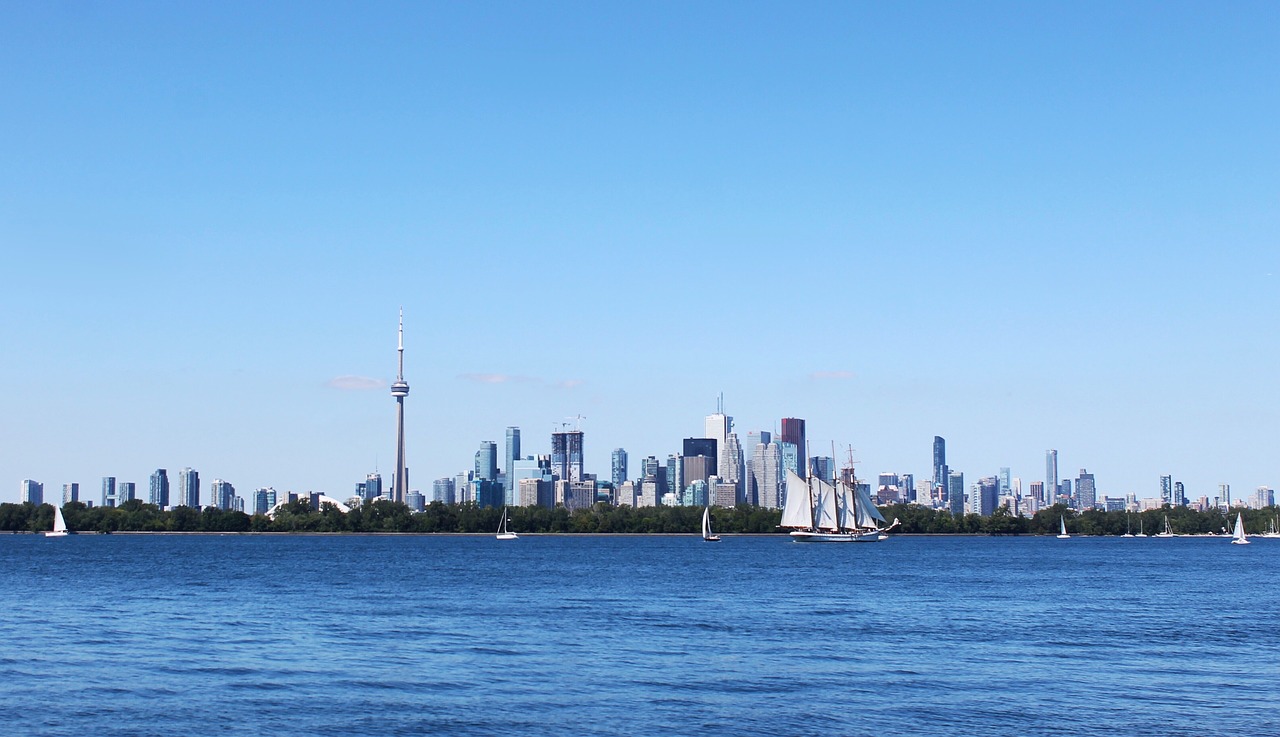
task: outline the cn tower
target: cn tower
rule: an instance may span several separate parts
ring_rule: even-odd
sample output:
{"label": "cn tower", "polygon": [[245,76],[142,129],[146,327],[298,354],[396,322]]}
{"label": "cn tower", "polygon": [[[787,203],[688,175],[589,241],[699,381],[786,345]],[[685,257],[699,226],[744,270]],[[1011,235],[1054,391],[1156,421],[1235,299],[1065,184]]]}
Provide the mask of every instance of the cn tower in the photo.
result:
{"label": "cn tower", "polygon": [[407,470],[405,456],[404,423],[404,398],[409,394],[409,384],[404,380],[403,363],[404,346],[403,341],[403,308],[400,312],[398,343],[398,372],[396,382],[391,385],[391,393],[396,398],[397,408],[397,436],[396,463],[392,494],[392,500],[398,503],[405,503],[407,491]]}

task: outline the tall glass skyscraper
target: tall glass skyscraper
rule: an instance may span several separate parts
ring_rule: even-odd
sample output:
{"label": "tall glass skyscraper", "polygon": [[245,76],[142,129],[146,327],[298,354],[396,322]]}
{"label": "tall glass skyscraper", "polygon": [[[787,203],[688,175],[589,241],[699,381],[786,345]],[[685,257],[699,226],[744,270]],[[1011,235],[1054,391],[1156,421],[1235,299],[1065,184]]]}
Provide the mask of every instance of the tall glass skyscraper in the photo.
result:
{"label": "tall glass skyscraper", "polygon": [[1046,478],[1044,492],[1043,506],[1047,508],[1055,504],[1057,495],[1059,482],[1058,469],[1058,453],[1056,449],[1051,449],[1046,452]]}
{"label": "tall glass skyscraper", "polygon": [[158,507],[162,510],[170,506],[170,487],[166,469],[159,468],[150,476],[149,503]]}
{"label": "tall glass skyscraper", "polygon": [[553,472],[560,480],[574,482],[582,480],[584,474],[583,463],[583,432],[579,430],[574,431],[552,432],[552,448],[551,459]]}
{"label": "tall glass skyscraper", "polygon": [[490,481],[497,478],[497,447],[495,441],[482,441],[480,447],[475,456],[474,479]]}
{"label": "tall glass skyscraper", "polygon": [[513,477],[514,462],[521,459],[521,441],[520,428],[515,426],[509,426],[506,430],[504,461],[504,471],[506,483],[506,497],[513,497],[516,486]]}
{"label": "tall glass skyscraper", "polygon": [[188,467],[179,470],[179,481],[178,506],[184,506],[196,509],[200,509],[200,482],[198,472]]}
{"label": "tall glass skyscraper", "polygon": [[112,507],[116,506],[116,478],[108,476],[102,478],[101,502],[101,506],[106,507]]}
{"label": "tall glass skyscraper", "polygon": [[806,466],[807,452],[805,420],[796,418],[782,418],[781,425],[780,442],[785,443],[791,443],[797,447],[797,462],[798,468],[797,473],[802,477],[807,477],[808,471]]}
{"label": "tall glass skyscraper", "polygon": [[617,448],[613,450],[611,460],[611,480],[615,487],[619,486],[628,479],[628,459],[627,452],[622,448]]}

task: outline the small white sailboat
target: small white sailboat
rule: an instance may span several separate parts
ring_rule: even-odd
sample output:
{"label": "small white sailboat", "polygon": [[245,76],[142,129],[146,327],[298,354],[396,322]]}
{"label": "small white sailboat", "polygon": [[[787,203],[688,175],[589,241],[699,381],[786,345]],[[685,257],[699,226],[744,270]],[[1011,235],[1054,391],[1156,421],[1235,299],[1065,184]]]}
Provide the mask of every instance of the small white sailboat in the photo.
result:
{"label": "small white sailboat", "polygon": [[1157,533],[1153,536],[1159,538],[1171,538],[1175,536],[1173,535],[1167,514],[1164,519],[1164,528],[1163,532]]}
{"label": "small white sailboat", "polygon": [[1069,539],[1070,537],[1066,530],[1065,524],[1065,520],[1064,516],[1060,516],[1060,532],[1057,536],[1058,539]]}
{"label": "small white sailboat", "polygon": [[717,535],[712,534],[710,523],[709,506],[704,509],[704,514],[702,520],[702,539],[707,542],[718,542],[722,539]]}
{"label": "small white sailboat", "polygon": [[66,536],[70,534],[60,507],[54,505],[54,519],[52,531],[43,533],[45,537],[55,537]]}
{"label": "small white sailboat", "polygon": [[1148,537],[1143,530],[1143,520],[1141,515],[1139,519],[1140,525],[1139,533],[1137,533],[1136,537],[1143,538]]}
{"label": "small white sailboat", "polygon": [[1238,513],[1234,531],[1232,538],[1231,543],[1240,545],[1249,544],[1245,531],[1242,518],[1242,513]]}
{"label": "small white sailboat", "polygon": [[1130,516],[1126,513],[1126,532],[1120,537],[1127,538],[1132,538],[1136,536],[1131,533],[1130,524]]}
{"label": "small white sailboat", "polygon": [[505,506],[504,508],[500,524],[496,535],[496,539],[501,540],[511,540],[518,539],[518,535],[508,530],[508,510]]}

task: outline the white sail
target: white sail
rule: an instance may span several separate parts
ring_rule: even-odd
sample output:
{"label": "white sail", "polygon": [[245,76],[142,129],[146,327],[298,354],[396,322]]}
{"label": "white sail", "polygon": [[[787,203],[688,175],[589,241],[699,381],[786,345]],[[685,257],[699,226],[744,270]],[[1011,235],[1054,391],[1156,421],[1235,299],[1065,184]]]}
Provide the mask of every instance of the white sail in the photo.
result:
{"label": "white sail", "polygon": [[1238,513],[1233,538],[1236,540],[1243,540],[1246,538],[1242,518],[1242,513]]}
{"label": "white sail", "polygon": [[786,475],[786,497],[780,526],[805,529],[810,528],[813,524],[813,514],[808,483],[788,468]]}
{"label": "white sail", "polygon": [[1066,535],[1067,533],[1065,526],[1065,518],[1060,515],[1060,534]]}
{"label": "white sail", "polygon": [[864,487],[859,486],[857,490],[857,517],[858,527],[863,528],[878,528],[877,522],[887,522],[881,514],[872,501],[868,492]]}
{"label": "white sail", "polygon": [[838,524],[837,511],[837,493],[835,487],[820,479],[816,479],[815,492],[818,498],[815,508],[816,529],[837,529]]}
{"label": "white sail", "polygon": [[840,525],[842,529],[849,530],[855,529],[859,526],[856,511],[857,506],[854,499],[854,493],[849,485],[845,483],[840,483]]}
{"label": "white sail", "polygon": [[59,507],[54,506],[54,515],[53,532],[58,533],[65,533],[68,529],[62,511]]}
{"label": "white sail", "polygon": [[702,534],[704,538],[710,537],[709,505],[708,507],[704,508],[704,514],[702,520]]}

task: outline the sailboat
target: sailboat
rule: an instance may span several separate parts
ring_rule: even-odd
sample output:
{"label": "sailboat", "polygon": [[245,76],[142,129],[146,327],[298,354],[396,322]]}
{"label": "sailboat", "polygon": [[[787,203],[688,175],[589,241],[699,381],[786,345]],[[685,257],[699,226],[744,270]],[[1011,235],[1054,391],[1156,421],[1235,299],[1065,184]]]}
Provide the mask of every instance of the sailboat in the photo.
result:
{"label": "sailboat", "polygon": [[702,539],[707,542],[718,542],[722,539],[717,535],[712,534],[710,523],[709,506],[704,509],[704,514],[702,520]]}
{"label": "sailboat", "polygon": [[1175,536],[1173,535],[1167,514],[1164,519],[1164,528],[1163,532],[1157,533],[1153,536],[1159,538],[1170,538]]}
{"label": "sailboat", "polygon": [[1066,530],[1065,523],[1065,517],[1060,515],[1060,532],[1057,536],[1058,539],[1069,539],[1070,537]]}
{"label": "sailboat", "polygon": [[508,530],[508,510],[505,506],[496,536],[497,540],[511,540],[518,539],[518,535]]}
{"label": "sailboat", "polygon": [[1268,522],[1268,531],[1261,534],[1261,537],[1268,538],[1275,538],[1280,537],[1280,517],[1279,517]]}
{"label": "sailboat", "polygon": [[791,529],[790,537],[797,542],[874,542],[880,540],[883,534],[898,524],[896,518],[892,525],[882,528],[876,522],[886,522],[865,491],[856,484],[856,479],[850,474],[836,486],[822,479],[812,477],[805,479],[788,469],[786,479],[786,498],[780,527]]}
{"label": "sailboat", "polygon": [[1140,515],[1139,521],[1140,525],[1139,533],[1135,537],[1144,538],[1148,536],[1143,532],[1143,519]]}
{"label": "sailboat", "polygon": [[1130,526],[1130,516],[1126,513],[1126,531],[1121,537],[1127,538],[1131,538],[1136,537],[1131,533]]}
{"label": "sailboat", "polygon": [[53,537],[68,536],[70,532],[65,521],[61,508],[54,505],[54,514],[53,531],[43,533],[45,537]]}
{"label": "sailboat", "polygon": [[1242,545],[1249,544],[1245,531],[1241,513],[1238,512],[1237,518],[1234,531],[1231,542],[1233,544],[1237,544]]}

